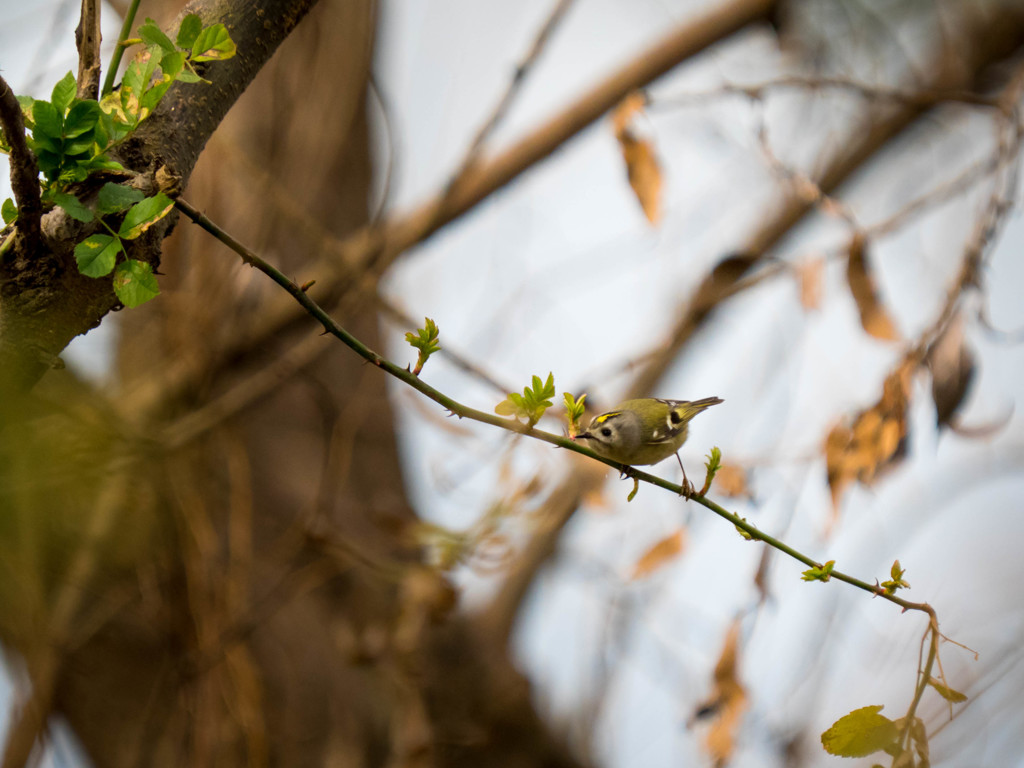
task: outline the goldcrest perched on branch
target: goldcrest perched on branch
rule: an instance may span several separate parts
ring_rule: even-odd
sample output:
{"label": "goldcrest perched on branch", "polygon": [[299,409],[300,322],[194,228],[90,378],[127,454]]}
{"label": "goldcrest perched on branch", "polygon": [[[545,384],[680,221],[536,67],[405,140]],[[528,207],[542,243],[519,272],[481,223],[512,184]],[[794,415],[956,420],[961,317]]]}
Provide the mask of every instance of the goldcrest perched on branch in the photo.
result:
{"label": "goldcrest perched on branch", "polygon": [[584,439],[592,450],[602,457],[628,465],[650,465],[655,464],[675,454],[683,473],[683,488],[689,485],[678,452],[688,437],[688,424],[694,416],[709,407],[724,402],[721,398],[711,397],[695,401],[687,401],[647,398],[626,400],[612,410],[594,417],[585,431],[576,435],[575,439]]}

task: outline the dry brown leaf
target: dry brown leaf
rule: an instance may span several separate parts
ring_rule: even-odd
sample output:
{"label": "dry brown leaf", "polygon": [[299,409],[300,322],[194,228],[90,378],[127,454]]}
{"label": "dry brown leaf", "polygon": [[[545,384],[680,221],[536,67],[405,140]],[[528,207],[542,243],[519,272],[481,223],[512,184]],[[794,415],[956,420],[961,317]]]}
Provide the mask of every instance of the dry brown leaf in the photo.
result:
{"label": "dry brown leaf", "polygon": [[891,467],[902,457],[907,433],[906,415],[914,363],[906,360],[884,380],[882,398],[875,405],[857,414],[850,424],[841,423],[832,428],[826,439],[825,452],[828,480],[832,496],[834,510],[838,510],[842,492],[854,479],[869,485],[882,469]]}
{"label": "dry brown leaf", "polygon": [[612,114],[612,119],[615,135],[620,145],[627,170],[628,180],[650,224],[656,224],[660,221],[663,180],[663,175],[652,144],[649,140],[638,137],[630,127],[630,123],[635,115],[642,111],[645,101],[644,96],[638,92],[633,92],[622,101]]}
{"label": "dry brown leaf", "polygon": [[894,324],[878,296],[876,285],[866,257],[866,242],[864,236],[857,232],[852,239],[849,248],[847,268],[847,281],[859,312],[862,326],[867,333],[876,338],[884,340],[896,340],[900,338]]}
{"label": "dry brown leaf", "polygon": [[628,127],[634,116],[642,111],[645,104],[645,96],[639,91],[633,91],[623,99],[613,111],[611,117],[615,134],[621,141],[621,135],[628,131]]}
{"label": "dry brown leaf", "polygon": [[739,465],[726,463],[720,466],[715,475],[714,482],[716,492],[727,497],[751,496],[747,481],[747,472]]}
{"label": "dry brown leaf", "polygon": [[959,312],[950,322],[946,329],[932,344],[928,350],[926,360],[932,376],[932,394],[936,409],[937,426],[941,427],[949,425],[964,400],[969,386],[973,378],[975,367],[972,353],[967,345],[964,333],[964,318]]}
{"label": "dry brown leaf", "polygon": [[727,765],[735,747],[736,735],[744,712],[747,706],[747,696],[738,676],[738,658],[741,621],[735,618],[728,631],[714,673],[712,693],[708,701],[702,704],[698,711],[715,717],[705,739],[705,748],[717,767]]}
{"label": "dry brown leaf", "polygon": [[629,183],[637,197],[648,221],[652,224],[657,224],[661,219],[662,175],[660,165],[655,155],[653,147],[648,140],[637,138],[628,130],[618,136],[627,170]]}
{"label": "dry brown leaf", "polygon": [[759,603],[764,603],[769,597],[768,574],[771,561],[771,555],[775,550],[770,547],[763,547],[761,556],[757,570],[755,574],[754,583],[759,595]]}
{"label": "dry brown leaf", "polygon": [[660,540],[648,549],[635,565],[631,576],[632,580],[646,577],[666,564],[682,553],[685,541],[684,530],[680,529]]}
{"label": "dry brown leaf", "polygon": [[821,306],[824,290],[824,272],[825,260],[822,256],[802,262],[796,269],[797,278],[799,283],[801,305],[808,310],[817,310]]}

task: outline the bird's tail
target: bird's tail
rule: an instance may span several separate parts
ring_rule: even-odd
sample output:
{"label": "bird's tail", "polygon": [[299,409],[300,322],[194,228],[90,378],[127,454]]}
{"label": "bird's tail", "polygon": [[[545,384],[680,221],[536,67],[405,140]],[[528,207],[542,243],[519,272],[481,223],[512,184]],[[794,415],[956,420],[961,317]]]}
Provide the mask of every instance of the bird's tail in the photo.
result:
{"label": "bird's tail", "polygon": [[709,397],[700,400],[688,402],[686,410],[696,414],[711,406],[724,402],[723,399],[716,397]]}

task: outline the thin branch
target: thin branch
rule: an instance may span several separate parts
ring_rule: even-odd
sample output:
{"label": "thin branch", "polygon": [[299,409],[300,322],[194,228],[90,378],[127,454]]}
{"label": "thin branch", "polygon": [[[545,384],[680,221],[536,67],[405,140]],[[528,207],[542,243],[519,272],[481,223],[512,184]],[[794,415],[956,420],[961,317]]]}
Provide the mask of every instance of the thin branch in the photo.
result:
{"label": "thin branch", "polygon": [[40,224],[42,212],[39,181],[39,172],[36,160],[27,143],[21,107],[6,81],[0,76],[0,123],[10,149],[10,169],[12,189],[19,213],[18,218],[19,230],[24,238],[26,252],[34,251],[40,241]]}
{"label": "thin branch", "polygon": [[380,113],[383,138],[382,143],[386,150],[384,154],[384,171],[377,176],[383,177],[379,199],[373,209],[368,221],[372,225],[377,225],[382,219],[391,199],[393,179],[395,174],[396,154],[394,129],[391,108],[372,71],[367,80],[367,92],[374,98]]}
{"label": "thin branch", "polygon": [[916,712],[921,699],[931,679],[931,671],[938,657],[938,646],[940,635],[937,617],[934,611],[929,611],[930,620],[928,629],[922,639],[922,643],[928,640],[928,647],[927,658],[923,665],[919,661],[918,678],[911,704],[909,705],[899,740],[902,750],[907,751],[911,750],[912,733],[914,729]]}
{"label": "thin branch", "polygon": [[122,26],[108,68],[102,91],[103,95],[112,92],[123,54],[126,47],[125,42],[130,36],[133,23],[139,4],[139,0],[132,0],[124,18]]}
{"label": "thin branch", "polygon": [[77,82],[77,97],[81,99],[98,99],[99,95],[101,63],[100,56],[101,29],[100,24],[100,6],[98,0],[82,0],[80,21],[75,34],[79,57],[79,64]]}
{"label": "thin branch", "polygon": [[[537,439],[597,460],[636,480],[682,495],[682,486],[630,466],[600,457],[569,438],[536,429],[516,421],[466,406],[427,384],[419,377],[375,352],[345,330],[297,284],[237,240],[181,198],[174,203],[177,209],[240,256],[246,264],[261,271],[294,298],[305,311],[322,325],[325,332],[333,335],[364,359],[418,391],[460,418],[466,418]],[[744,519],[704,497],[694,496],[692,500],[704,506],[756,540],[761,541],[812,568],[822,568],[823,564],[759,529]],[[934,610],[926,603],[912,602],[886,592],[878,586],[833,569],[831,577],[886,600],[906,610],[922,611],[934,617]]]}
{"label": "thin branch", "polygon": [[1000,108],[999,100],[970,90],[933,88],[915,89],[904,89],[871,84],[840,77],[789,75],[754,84],[725,83],[709,90],[654,98],[647,94],[645,101],[650,110],[695,106],[729,95],[739,95],[754,101],[761,101],[772,91],[790,89],[813,91],[824,90],[838,90],[851,92],[873,101],[888,102],[919,109],[942,103],[955,102],[981,107]]}

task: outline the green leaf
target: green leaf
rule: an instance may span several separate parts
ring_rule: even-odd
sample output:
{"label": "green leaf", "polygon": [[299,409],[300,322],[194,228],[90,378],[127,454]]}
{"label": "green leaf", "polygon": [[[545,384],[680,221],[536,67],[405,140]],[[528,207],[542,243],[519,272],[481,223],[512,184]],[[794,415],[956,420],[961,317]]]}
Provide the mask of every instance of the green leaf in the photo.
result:
{"label": "green leaf", "polygon": [[563,399],[568,416],[574,421],[584,414],[585,408],[585,403],[586,393],[582,394],[578,400],[569,392],[563,392]]}
{"label": "green leaf", "polygon": [[898,589],[909,589],[911,585],[903,577],[906,571],[901,566],[899,560],[895,560],[891,568],[890,573],[891,579],[882,582],[880,585],[886,595],[894,595]]}
{"label": "green leaf", "polygon": [[103,155],[95,155],[79,166],[90,172],[101,170],[124,171],[124,167],[119,163]]}
{"label": "green leaf", "polygon": [[122,108],[125,114],[132,118],[132,122],[137,123],[148,115],[141,108],[141,100],[150,86],[151,81],[162,54],[159,47],[154,47],[131,63],[127,69],[123,78],[120,94]]}
{"label": "green leaf", "polygon": [[176,40],[178,47],[185,49],[191,49],[194,43],[202,30],[202,22],[199,16],[193,13],[188,15],[183,19],[179,28]]}
{"label": "green leaf", "polygon": [[66,75],[54,86],[51,97],[51,105],[62,115],[67,110],[75,96],[77,89],[75,78],[72,72],[68,71]]}
{"label": "green leaf", "polygon": [[[110,143],[116,143],[126,136],[130,130],[130,126],[126,123],[121,102],[120,92],[106,95],[101,105],[103,112],[101,119],[102,132],[106,134],[106,138],[102,145],[106,146]],[[98,125],[97,133],[101,132]]]}
{"label": "green leaf", "polygon": [[803,572],[802,575],[802,580],[807,581],[817,581],[828,582],[831,578],[832,571],[834,570],[835,561],[831,560],[820,566],[816,566]]}
{"label": "green leaf", "polygon": [[430,317],[425,317],[424,327],[416,330],[416,332],[407,332],[404,337],[410,345],[419,350],[416,366],[412,371],[413,375],[418,376],[428,358],[435,352],[439,351],[441,348],[438,342],[439,336],[439,330],[435,322]]}
{"label": "green leaf", "polygon": [[94,100],[79,100],[74,103],[64,119],[63,136],[67,138],[75,138],[92,131],[100,120],[101,114],[99,103]]}
{"label": "green leaf", "polygon": [[176,79],[182,82],[187,83],[209,82],[195,73],[191,63],[186,60],[185,63],[184,68]]}
{"label": "green leaf", "polygon": [[61,138],[57,137],[56,138],[48,136],[37,130],[29,141],[29,145],[35,152],[42,151],[47,151],[59,158],[63,151],[63,142]]}
{"label": "green leaf", "polygon": [[583,415],[585,411],[585,403],[586,393],[582,394],[577,401],[570,392],[563,392],[563,399],[566,412],[566,417],[569,427],[569,434],[571,438],[577,434],[579,426],[579,420]]}
{"label": "green leaf", "polygon": [[115,293],[120,301],[128,308],[133,308],[153,298],[159,294],[159,288],[151,267],[148,263],[133,259],[128,259],[117,266],[113,279],[113,285]]}
{"label": "green leaf", "polygon": [[11,198],[6,198],[0,208],[0,216],[3,220],[5,226],[16,220],[18,215],[18,210],[14,202]]}
{"label": "green leaf", "polygon": [[153,112],[165,93],[172,83],[172,81],[161,81],[156,84],[146,91],[140,100],[141,107],[149,113]]}
{"label": "green leaf", "polygon": [[148,48],[146,53],[142,57],[145,63],[145,67],[143,71],[144,84],[147,88],[152,81],[154,75],[160,63],[163,53],[162,49],[158,46],[153,45]]}
{"label": "green leaf", "polygon": [[510,393],[507,398],[496,405],[494,410],[498,415],[507,416],[519,416],[523,410],[522,397],[516,393]]}
{"label": "green leaf", "polygon": [[[547,399],[554,397],[555,393],[555,389],[553,377],[553,373],[549,371],[549,376],[541,389],[541,381],[539,377],[535,376],[532,377],[535,391],[538,395],[540,397]],[[548,403],[549,408],[552,403]]]}
{"label": "green leaf", "polygon": [[148,46],[157,46],[165,51],[172,52],[176,50],[176,46],[159,27],[153,19],[147,18],[144,24],[138,28],[138,35]]}
{"label": "green leaf", "polygon": [[41,172],[49,176],[60,167],[61,159],[59,155],[47,150],[38,148],[38,146],[33,148],[36,155],[37,162]]}
{"label": "green leaf", "polygon": [[96,144],[96,138],[94,132],[91,131],[75,139],[66,142],[64,146],[64,154],[66,158],[72,159],[78,156],[86,156],[79,159],[83,160],[95,153],[93,151]]}
{"label": "green leaf", "polygon": [[124,211],[142,200],[144,196],[141,191],[112,182],[108,182],[99,190],[97,204],[97,213],[102,215]]}
{"label": "green leaf", "polygon": [[76,220],[82,222],[91,222],[94,218],[94,214],[89,208],[82,204],[76,196],[72,194],[63,192],[54,192],[52,196],[53,201],[60,207],[70,216]]}
{"label": "green leaf", "polygon": [[202,29],[193,43],[192,48],[192,60],[198,62],[229,59],[236,54],[236,47],[224,25],[219,23]]}
{"label": "green leaf", "polygon": [[178,78],[184,68],[185,60],[185,53],[181,51],[174,51],[165,54],[161,59],[160,63],[160,67],[163,73],[165,81],[172,82]]}
{"label": "green leaf", "polygon": [[884,706],[868,706],[853,711],[839,719],[827,730],[821,736],[822,745],[827,752],[833,755],[844,757],[863,757],[896,745],[899,737],[899,729],[895,723],[879,713]]}
{"label": "green leaf", "polygon": [[64,185],[85,180],[91,172],[85,164],[78,164],[76,161],[69,164],[66,162],[57,179],[58,185]]}
{"label": "green leaf", "polygon": [[964,694],[951,688],[940,682],[932,678],[927,681],[944,699],[953,703],[961,703],[967,700],[968,697]]}
{"label": "green leaf", "polygon": [[145,198],[130,209],[120,227],[118,233],[122,237],[129,240],[137,238],[150,227],[169,213],[173,205],[173,201],[161,192],[154,196]]}
{"label": "green leaf", "polygon": [[530,427],[536,424],[552,404],[550,400],[555,394],[553,374],[549,373],[548,379],[544,383],[536,374],[532,378],[532,385],[523,389],[523,395],[511,393],[495,407],[495,412],[501,415],[524,419]]}
{"label": "green leaf", "polygon": [[708,455],[705,464],[708,473],[713,476],[721,466],[721,449],[717,446],[713,446],[713,447]]}
{"label": "green leaf", "polygon": [[17,100],[19,103],[27,128],[32,129],[34,124],[33,119],[33,106],[35,101],[36,100],[29,96],[16,96]]}
{"label": "green leaf", "polygon": [[52,103],[41,100],[35,100],[32,108],[34,125],[33,136],[37,141],[44,137],[60,141],[62,137],[63,119]]}
{"label": "green leaf", "polygon": [[120,239],[111,235],[101,234],[95,234],[85,239],[75,247],[74,253],[78,266],[79,271],[84,275],[91,277],[101,277],[110,273],[114,267],[118,253],[122,250]]}
{"label": "green leaf", "polygon": [[122,95],[122,104],[124,104],[126,91],[137,99],[143,91],[146,84],[146,80],[144,74],[144,66],[142,62],[135,60],[128,66],[122,79],[121,91]]}

